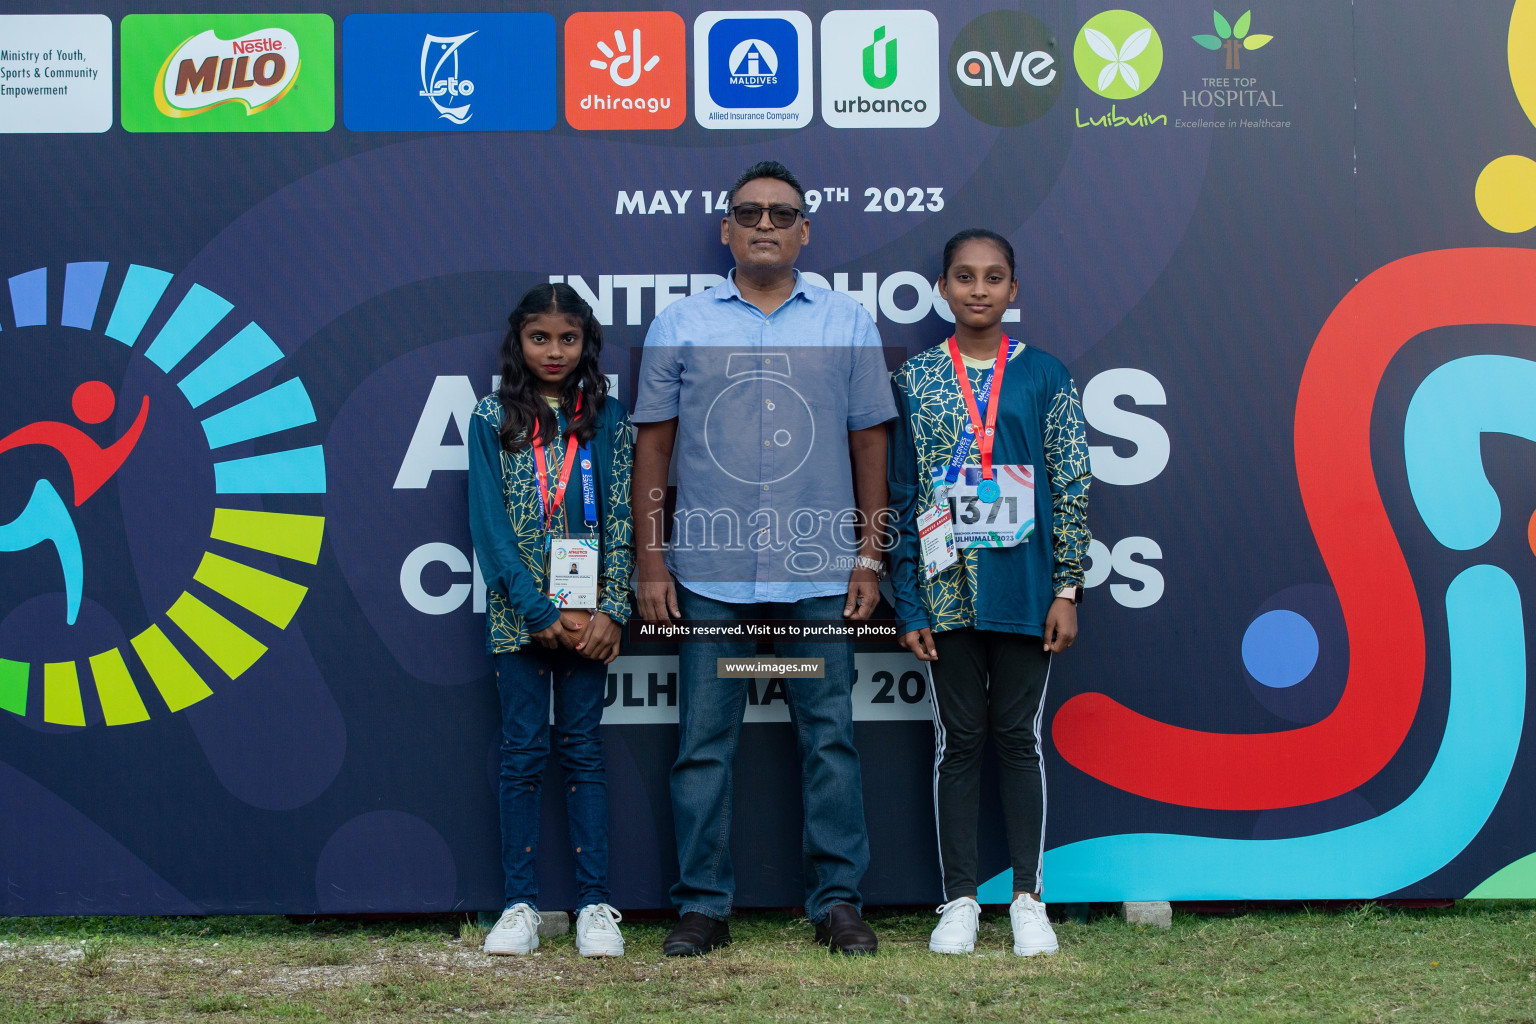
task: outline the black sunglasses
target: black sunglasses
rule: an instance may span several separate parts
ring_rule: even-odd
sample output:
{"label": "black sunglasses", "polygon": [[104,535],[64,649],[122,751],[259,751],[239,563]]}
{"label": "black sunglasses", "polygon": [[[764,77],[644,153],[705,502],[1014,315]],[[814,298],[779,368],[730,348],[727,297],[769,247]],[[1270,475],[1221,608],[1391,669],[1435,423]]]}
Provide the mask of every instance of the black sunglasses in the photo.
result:
{"label": "black sunglasses", "polygon": [[752,203],[744,203],[731,207],[730,212],[738,225],[748,228],[756,228],[761,222],[762,215],[766,210],[773,228],[784,229],[793,226],[803,213],[802,209],[786,204],[777,204],[768,206]]}

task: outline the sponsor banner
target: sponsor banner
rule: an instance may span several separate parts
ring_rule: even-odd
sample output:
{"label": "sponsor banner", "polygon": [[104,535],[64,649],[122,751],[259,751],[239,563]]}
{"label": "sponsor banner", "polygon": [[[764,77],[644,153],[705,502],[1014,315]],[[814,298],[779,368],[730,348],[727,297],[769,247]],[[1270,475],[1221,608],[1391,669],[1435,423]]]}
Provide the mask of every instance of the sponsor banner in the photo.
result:
{"label": "sponsor banner", "polygon": [[122,124],[131,132],[326,132],[335,121],[334,24],[326,14],[133,14],[122,19]]}
{"label": "sponsor banner", "polygon": [[694,21],[694,73],[695,119],[708,129],[778,129],[803,127],[811,121],[813,110],[812,26],[809,18],[801,11],[707,12]]}
{"label": "sponsor banner", "polygon": [[565,118],[572,127],[583,130],[673,129],[683,123],[686,114],[687,80],[686,31],[682,17],[671,11],[583,13],[572,14],[565,22]]}
{"label": "sponsor banner", "polygon": [[938,45],[939,25],[933,13],[923,10],[893,11],[832,11],[821,20],[821,109],[823,122],[838,128],[926,127],[938,121],[940,106]]}
{"label": "sponsor banner", "polygon": [[364,14],[352,14],[343,21],[343,121],[351,131],[471,131],[546,130],[555,124],[555,21],[545,13],[417,14]]}
{"label": "sponsor banner", "polygon": [[1017,11],[993,11],[976,18],[960,29],[949,49],[947,69],[951,90],[962,107],[977,120],[1000,127],[1017,127],[1040,119],[1052,109],[1063,88],[1063,54],[1054,28],[1031,15]]}
{"label": "sponsor banner", "polygon": [[0,15],[0,133],[102,133],[112,126],[113,57],[111,21],[102,14],[75,15]]}

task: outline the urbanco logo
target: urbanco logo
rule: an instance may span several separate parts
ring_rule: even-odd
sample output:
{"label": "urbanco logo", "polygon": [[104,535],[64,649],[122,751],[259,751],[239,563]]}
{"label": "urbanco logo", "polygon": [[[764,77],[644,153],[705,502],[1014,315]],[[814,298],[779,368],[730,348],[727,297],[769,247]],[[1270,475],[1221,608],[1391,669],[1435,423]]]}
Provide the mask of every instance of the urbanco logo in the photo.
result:
{"label": "urbanco logo", "polygon": [[1163,50],[1160,38],[1154,27],[1142,15],[1126,10],[1108,10],[1095,15],[1083,27],[1074,45],[1074,62],[1081,79],[1094,93],[1111,100],[1127,99],[1143,94],[1156,80],[1162,68]]}
{"label": "urbanco logo", "polygon": [[823,17],[820,30],[821,56],[822,120],[838,128],[927,127],[938,121],[940,94],[937,20],[931,12],[919,10],[845,10],[831,12]]}
{"label": "urbanco logo", "polygon": [[814,107],[810,72],[811,50],[811,27],[808,16],[799,11],[712,12],[702,13],[694,23],[695,118],[707,128],[794,128],[809,123]]}
{"label": "urbanco logo", "polygon": [[185,131],[326,131],[334,124],[334,32],[332,20],[324,14],[254,15],[208,14],[204,15],[128,15],[122,21],[122,121],[125,129],[138,132]]}
{"label": "urbanco logo", "polygon": [[[10,277],[14,331],[6,324],[5,410],[0,413],[0,508],[21,510],[0,524],[0,557],[13,563],[0,577],[0,710],[54,726],[123,725],[195,705],[250,669],[295,616],[309,588],[295,579],[318,561],[324,526],[325,460],[308,391],[297,376],[266,387],[258,375],[281,364],[285,355],[256,322],[228,321],[234,304],[195,282],[179,298],[167,299],[174,275],[148,266],[82,262],[65,265],[58,319],[50,320],[49,267]],[[110,481],[118,491],[103,501],[98,494]],[[94,683],[94,698],[81,687],[83,678]],[[120,372],[123,384],[100,380]],[[58,407],[67,392],[69,416]]]}
{"label": "urbanco logo", "polygon": [[1224,50],[1226,55],[1225,70],[1241,70],[1240,53],[1244,50],[1258,50],[1273,40],[1273,35],[1250,33],[1251,11],[1247,11],[1237,19],[1236,23],[1231,23],[1218,11],[1213,10],[1213,20],[1217,35],[1199,34],[1192,36],[1193,41],[1210,50]]}
{"label": "urbanco logo", "polygon": [[686,30],[682,17],[671,11],[645,12],[575,13],[565,23],[565,106],[567,123],[580,130],[671,129],[681,124],[686,114]]}
{"label": "urbanco logo", "polygon": [[461,46],[477,33],[471,32],[452,37],[425,36],[422,45],[420,67],[421,88],[420,95],[428,99],[441,117],[459,125],[466,123],[472,115],[468,98],[473,92],[473,82],[460,74],[459,51]]}
{"label": "urbanco logo", "polygon": [[964,108],[980,121],[1000,127],[1014,127],[1036,121],[1053,107],[1062,90],[1061,47],[1052,29],[1035,17],[1016,11],[993,11],[980,16],[961,29],[951,47],[948,60],[951,90]]}

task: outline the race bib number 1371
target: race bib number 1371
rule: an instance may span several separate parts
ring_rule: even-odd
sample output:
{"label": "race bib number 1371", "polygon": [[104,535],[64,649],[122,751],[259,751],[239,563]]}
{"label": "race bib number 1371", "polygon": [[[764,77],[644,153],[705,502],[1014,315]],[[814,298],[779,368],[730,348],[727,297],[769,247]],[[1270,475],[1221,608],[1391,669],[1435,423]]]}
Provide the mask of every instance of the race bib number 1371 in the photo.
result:
{"label": "race bib number 1371", "polygon": [[[1000,491],[996,501],[988,503],[981,500],[977,490],[982,479],[980,466],[963,466],[960,478],[946,491],[953,511],[956,544],[962,548],[985,547],[1011,547],[1027,541],[1036,528],[1033,467],[1028,465],[995,465],[992,470]],[[944,466],[937,466],[931,470],[936,494],[945,495]]]}

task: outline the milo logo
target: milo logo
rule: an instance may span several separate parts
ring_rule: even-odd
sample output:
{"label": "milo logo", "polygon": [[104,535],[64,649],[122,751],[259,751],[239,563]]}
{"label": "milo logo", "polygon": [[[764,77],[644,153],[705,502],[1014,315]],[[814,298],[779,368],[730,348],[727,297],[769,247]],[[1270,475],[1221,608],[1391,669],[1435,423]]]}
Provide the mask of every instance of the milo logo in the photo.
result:
{"label": "milo logo", "polygon": [[161,88],[154,93],[158,110],[170,117],[190,117],[224,104],[243,103],[247,114],[256,114],[281,100],[297,80],[300,68],[300,48],[294,36],[282,28],[266,28],[237,39],[226,40],[210,29],[187,40],[167,57],[160,74]]}

